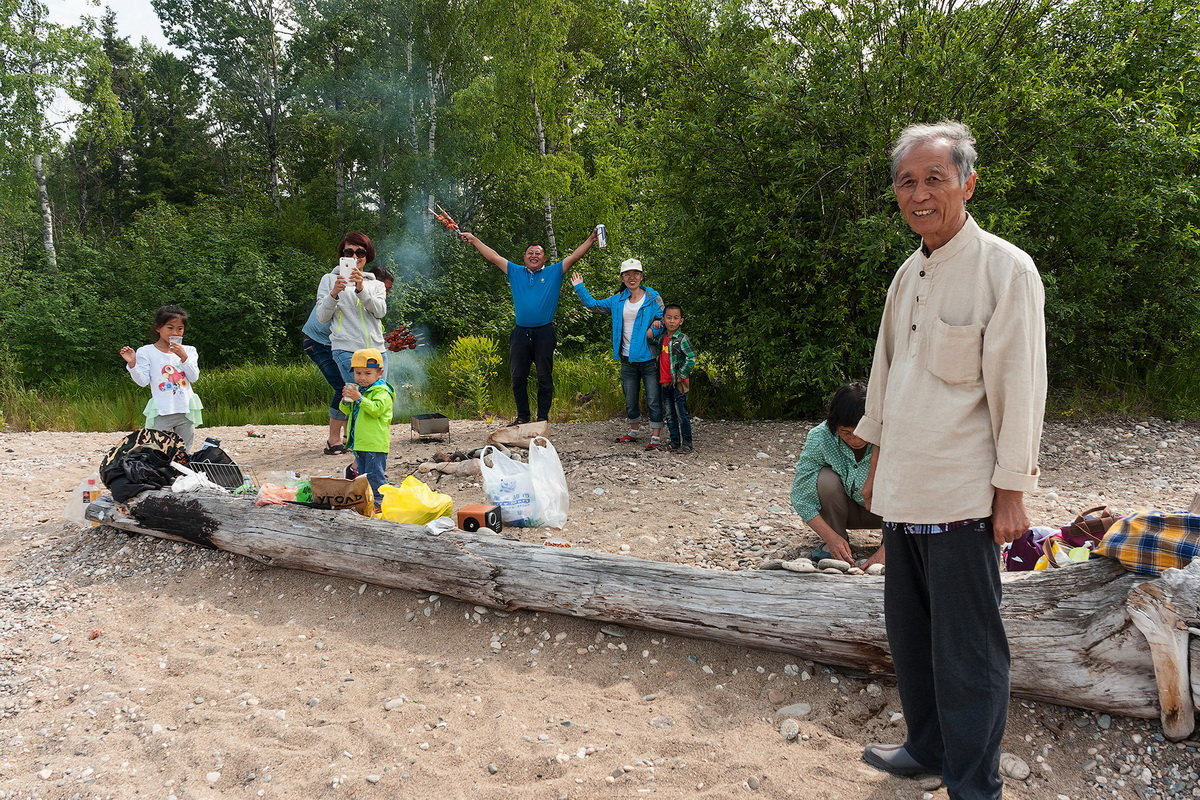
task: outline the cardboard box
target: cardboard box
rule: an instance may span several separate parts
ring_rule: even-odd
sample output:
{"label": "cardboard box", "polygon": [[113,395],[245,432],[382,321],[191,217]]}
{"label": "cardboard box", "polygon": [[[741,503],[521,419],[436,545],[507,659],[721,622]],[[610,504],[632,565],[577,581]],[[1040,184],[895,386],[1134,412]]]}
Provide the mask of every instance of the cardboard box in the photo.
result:
{"label": "cardboard box", "polygon": [[374,497],[369,481],[365,475],[361,475],[352,480],[333,477],[311,477],[313,503],[326,503],[336,508],[352,508],[365,516],[374,516]]}

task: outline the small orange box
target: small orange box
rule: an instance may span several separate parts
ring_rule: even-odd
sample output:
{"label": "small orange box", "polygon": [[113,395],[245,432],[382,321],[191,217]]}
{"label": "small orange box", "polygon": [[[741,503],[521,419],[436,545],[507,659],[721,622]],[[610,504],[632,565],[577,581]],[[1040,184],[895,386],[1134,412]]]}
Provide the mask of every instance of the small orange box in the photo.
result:
{"label": "small orange box", "polygon": [[461,529],[468,532],[474,532],[484,527],[488,528],[498,533],[502,530],[503,524],[500,506],[478,504],[461,507],[457,512],[457,526]]}

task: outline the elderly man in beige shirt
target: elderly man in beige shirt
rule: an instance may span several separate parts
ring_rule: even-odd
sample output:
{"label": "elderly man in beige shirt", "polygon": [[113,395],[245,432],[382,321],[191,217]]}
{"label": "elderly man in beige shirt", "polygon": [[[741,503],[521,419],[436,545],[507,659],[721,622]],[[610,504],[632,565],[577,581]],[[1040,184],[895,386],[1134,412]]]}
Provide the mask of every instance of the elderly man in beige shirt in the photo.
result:
{"label": "elderly man in beige shirt", "polygon": [[998,757],[1009,701],[1009,650],[1000,614],[999,545],[1020,535],[1030,526],[1023,495],[1035,488],[1046,384],[1042,282],[1030,256],[1016,246],[980,229],[965,209],[976,185],[974,140],[967,128],[955,121],[905,128],[892,150],[892,179],[900,210],[922,243],[895,274],[884,308],[869,383],[866,412],[855,433],[877,446],[864,496],[883,521],[886,552],[885,620],[909,736],[903,744],[871,745],[864,752],[865,761],[897,775],[941,774],[953,800],[993,800],[1002,796]]}

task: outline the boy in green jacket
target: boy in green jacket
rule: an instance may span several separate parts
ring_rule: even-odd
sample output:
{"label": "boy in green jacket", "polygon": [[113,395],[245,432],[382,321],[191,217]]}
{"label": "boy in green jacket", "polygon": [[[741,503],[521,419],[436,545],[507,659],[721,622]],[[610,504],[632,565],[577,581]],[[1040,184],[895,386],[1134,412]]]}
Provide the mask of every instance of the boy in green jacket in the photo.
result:
{"label": "boy in green jacket", "polygon": [[347,446],[354,454],[357,471],[367,476],[375,497],[376,507],[383,501],[380,487],[387,482],[385,473],[388,453],[390,449],[390,429],[393,412],[394,389],[383,379],[384,363],[383,356],[377,348],[356,350],[352,356],[351,365],[355,383],[346,383],[339,408],[347,415]]}
{"label": "boy in green jacket", "polygon": [[693,451],[692,430],[687,400],[690,373],[696,361],[696,353],[688,337],[680,329],[683,322],[682,307],[677,304],[668,304],[664,308],[662,321],[655,320],[647,331],[648,338],[653,342],[657,352],[659,380],[670,436],[669,449],[683,453],[689,453]]}

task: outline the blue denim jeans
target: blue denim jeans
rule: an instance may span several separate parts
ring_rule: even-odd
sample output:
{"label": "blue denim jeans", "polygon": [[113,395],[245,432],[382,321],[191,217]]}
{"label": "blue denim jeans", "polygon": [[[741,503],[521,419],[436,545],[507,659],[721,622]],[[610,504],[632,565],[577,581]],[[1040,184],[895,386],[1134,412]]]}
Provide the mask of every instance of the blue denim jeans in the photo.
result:
{"label": "blue denim jeans", "polygon": [[334,391],[330,403],[330,410],[329,415],[331,419],[344,421],[348,418],[339,408],[344,380],[339,367],[333,356],[330,346],[316,341],[308,337],[304,337],[302,345],[304,352],[313,362]]}
{"label": "blue denim jeans", "polygon": [[376,504],[380,504],[382,500],[382,494],[379,487],[387,483],[386,472],[386,466],[388,453],[356,450],[354,454],[356,467],[360,475],[366,475],[372,488]]}
{"label": "blue denim jeans", "polygon": [[663,418],[657,358],[641,362],[630,362],[627,357],[622,355],[620,373],[625,402],[627,418],[631,424],[642,420],[639,397],[639,388],[644,387],[647,408],[652,435],[659,435],[663,426]]}
{"label": "blue denim jeans", "polygon": [[692,431],[686,393],[680,392],[673,383],[661,384],[661,391],[664,405],[671,444],[677,446],[692,446]]}

